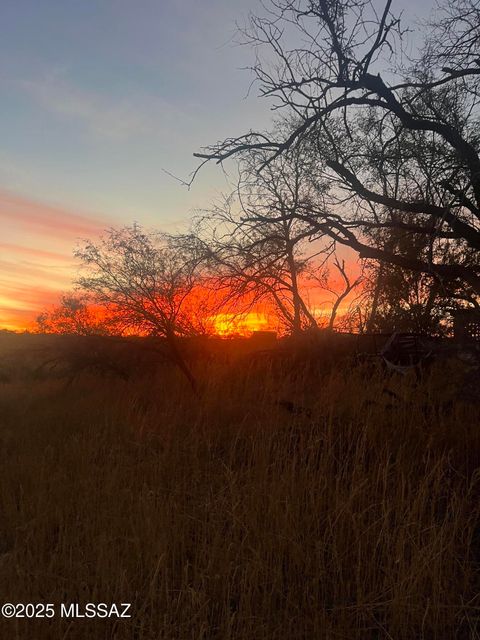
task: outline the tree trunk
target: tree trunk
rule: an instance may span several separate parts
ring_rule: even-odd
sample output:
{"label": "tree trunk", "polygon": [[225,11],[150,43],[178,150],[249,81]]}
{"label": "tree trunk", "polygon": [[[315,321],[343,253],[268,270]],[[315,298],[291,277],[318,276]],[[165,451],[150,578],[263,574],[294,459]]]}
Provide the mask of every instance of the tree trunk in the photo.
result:
{"label": "tree trunk", "polygon": [[167,341],[173,361],[177,365],[188,381],[192,389],[196,394],[197,390],[197,382],[178,347],[178,338],[172,330],[168,330],[166,333],[166,337]]}
{"label": "tree trunk", "polygon": [[292,298],[294,313],[293,317],[292,332],[295,335],[299,335],[302,330],[301,320],[302,302],[299,291],[298,284],[297,269],[293,253],[293,249],[289,241],[287,244],[287,262],[289,267],[292,290]]}
{"label": "tree trunk", "polygon": [[425,307],[423,317],[423,325],[429,329],[430,329],[430,325],[431,315],[434,305],[437,296],[440,288],[439,282],[434,281],[430,289],[429,295]]}
{"label": "tree trunk", "polygon": [[377,313],[379,302],[381,289],[383,282],[383,264],[379,263],[376,281],[372,303],[372,306],[369,317],[366,323],[366,333],[371,333],[373,329]]}

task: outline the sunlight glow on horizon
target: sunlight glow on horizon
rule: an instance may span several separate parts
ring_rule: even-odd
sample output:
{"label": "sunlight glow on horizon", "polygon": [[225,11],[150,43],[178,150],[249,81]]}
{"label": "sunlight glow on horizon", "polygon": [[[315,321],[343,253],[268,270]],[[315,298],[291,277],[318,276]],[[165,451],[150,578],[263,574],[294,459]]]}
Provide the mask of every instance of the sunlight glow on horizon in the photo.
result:
{"label": "sunlight glow on horizon", "polygon": [[[204,167],[189,190],[172,177],[188,178],[197,165],[191,154],[207,145],[253,126],[260,131],[271,127],[271,104],[249,89],[252,77],[247,70],[256,61],[250,46],[240,47],[234,39],[236,26],[262,6],[259,0],[212,0],[204,5],[192,0],[181,2],[134,3],[104,3],[94,0],[92,4],[27,1],[4,3],[2,14],[4,31],[1,43],[1,81],[3,89],[0,162],[0,328],[19,331],[34,329],[35,317],[71,290],[77,268],[72,253],[79,238],[95,239],[105,228],[139,222],[142,226],[181,231],[193,212],[207,209],[225,190],[230,192],[235,173],[210,165]],[[255,311],[234,322],[227,309],[212,322],[218,335],[278,328],[278,317]],[[330,312],[332,304],[326,293],[307,289],[306,302],[321,325]],[[430,0],[422,7],[413,0],[400,0],[411,13],[427,11]],[[353,257],[345,258],[354,272]],[[334,291],[343,285],[331,281]]]}
{"label": "sunlight glow on horizon", "polygon": [[211,317],[212,325],[214,334],[221,336],[227,336],[236,334],[244,336],[257,331],[263,331],[267,330],[276,331],[276,326],[266,313],[253,311],[238,315],[234,313],[221,313]]}

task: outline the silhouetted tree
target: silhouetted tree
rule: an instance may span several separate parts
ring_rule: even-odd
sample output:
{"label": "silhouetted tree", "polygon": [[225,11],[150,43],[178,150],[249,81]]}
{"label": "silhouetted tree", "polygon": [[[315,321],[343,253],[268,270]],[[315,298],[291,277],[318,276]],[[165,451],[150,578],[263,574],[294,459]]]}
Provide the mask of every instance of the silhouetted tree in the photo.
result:
{"label": "silhouetted tree", "polygon": [[305,284],[302,280],[307,267],[318,255],[328,252],[328,246],[309,243],[312,230],[295,215],[298,208],[311,197],[310,172],[307,167],[307,159],[298,153],[288,154],[271,163],[260,174],[256,169],[261,151],[243,155],[240,167],[240,175],[236,191],[221,204],[216,206],[197,218],[193,235],[202,246],[206,260],[210,268],[211,280],[217,291],[223,291],[225,295],[221,299],[223,306],[241,311],[264,302],[275,309],[281,322],[289,333],[299,333],[304,327],[316,327],[316,321],[305,299]]}
{"label": "silhouetted tree", "polygon": [[324,290],[329,292],[333,297],[332,307],[326,328],[332,332],[335,327],[338,313],[343,303],[347,300],[350,295],[360,284],[363,280],[363,274],[354,277],[349,273],[344,259],[340,260],[338,256],[334,254],[331,261],[335,270],[340,277],[340,282],[336,281],[331,284],[330,270],[326,262],[324,269],[318,269],[318,265],[314,264],[310,274],[310,279]]}
{"label": "silhouetted tree", "polygon": [[178,337],[195,335],[198,331],[194,323],[194,316],[188,312],[189,299],[199,284],[198,261],[192,253],[188,253],[169,236],[161,233],[146,233],[137,224],[119,229],[110,229],[98,242],[88,241],[74,253],[82,262],[84,274],[78,281],[79,287],[88,293],[95,304],[102,308],[127,330],[145,335],[166,338],[173,359],[194,388],[196,383],[178,345]]}
{"label": "silhouetted tree", "polygon": [[55,305],[50,309],[44,311],[37,317],[37,326],[39,331],[43,333],[55,333],[86,336],[93,335],[109,335],[121,333],[121,328],[116,318],[108,317],[103,310],[95,310],[89,302],[88,297],[77,292],[62,295],[59,304]]}
{"label": "silhouetted tree", "polygon": [[[373,0],[269,0],[264,16],[252,17],[244,36],[257,52],[257,61],[253,68],[263,96],[272,98],[278,117],[271,132],[251,132],[219,142],[194,155],[206,162],[240,158],[246,153],[259,152],[257,170],[262,173],[279,158],[298,149],[314,158],[312,181],[321,185],[322,197],[301,203],[294,215],[309,226],[312,235],[328,235],[335,242],[353,248],[363,258],[395,266],[406,271],[422,273],[437,282],[440,292],[453,286],[467,302],[480,295],[480,140],[479,131],[480,69],[480,14],[476,0],[445,0],[438,9],[436,22],[421,26],[426,37],[415,58],[406,65],[405,31],[392,11],[393,0],[387,0],[379,13]],[[416,254],[398,252],[397,246],[379,243],[375,231],[391,229],[409,236],[423,249]]]}

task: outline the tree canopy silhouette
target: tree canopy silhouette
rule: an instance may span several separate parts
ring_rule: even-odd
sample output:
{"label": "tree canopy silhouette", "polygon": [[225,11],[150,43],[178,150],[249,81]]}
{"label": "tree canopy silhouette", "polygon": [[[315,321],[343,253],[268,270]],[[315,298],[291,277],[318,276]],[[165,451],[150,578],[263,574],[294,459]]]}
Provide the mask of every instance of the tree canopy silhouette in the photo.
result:
{"label": "tree canopy silhouette", "polygon": [[83,274],[78,280],[78,285],[100,307],[124,329],[137,333],[166,339],[173,359],[194,387],[195,381],[179,349],[177,337],[196,335],[200,331],[195,322],[195,316],[189,310],[189,301],[200,281],[198,262],[194,254],[185,252],[185,247],[177,244],[174,239],[166,234],[144,232],[138,224],[117,229],[111,229],[97,242],[89,240],[74,253],[82,261]]}
{"label": "tree canopy silhouette", "polygon": [[[379,13],[373,0],[268,0],[263,16],[253,16],[243,34],[246,42],[255,47],[257,58],[253,70],[260,87],[261,96],[273,99],[273,108],[278,116],[271,131],[252,131],[216,143],[195,154],[203,163],[256,154],[258,172],[263,172],[278,158],[297,149],[310,156],[311,180],[321,190],[321,198],[301,202],[294,215],[309,226],[311,236],[322,234],[357,251],[361,257],[395,265],[403,269],[425,273],[467,301],[480,294],[480,150],[479,119],[480,81],[480,10],[475,0],[446,0],[439,6],[435,21],[422,26],[424,37],[414,57],[407,56],[407,32],[393,10],[393,0],[386,1]],[[400,252],[397,245],[379,243],[376,231],[390,230],[426,241],[413,243],[423,248],[415,255]],[[285,218],[280,211],[277,220]]]}

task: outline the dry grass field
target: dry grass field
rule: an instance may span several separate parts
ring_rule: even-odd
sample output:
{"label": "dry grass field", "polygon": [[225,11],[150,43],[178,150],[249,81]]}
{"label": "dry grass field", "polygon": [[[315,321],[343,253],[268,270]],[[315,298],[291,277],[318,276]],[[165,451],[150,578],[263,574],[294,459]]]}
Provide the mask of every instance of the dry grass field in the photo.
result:
{"label": "dry grass field", "polygon": [[[0,638],[7,640],[140,640],[480,639],[480,433],[477,406],[452,401],[460,366],[453,362],[440,366],[422,383],[410,377],[386,379],[379,371],[344,360],[333,368],[243,356],[230,361],[212,358],[195,364],[200,385],[197,397],[171,366],[130,380],[85,373],[72,381],[36,373],[31,361],[33,336],[24,352],[4,355],[4,372],[0,385],[0,602],[56,604],[57,614],[53,619],[0,619]],[[72,619],[59,617],[59,603],[132,603],[130,619]]]}

